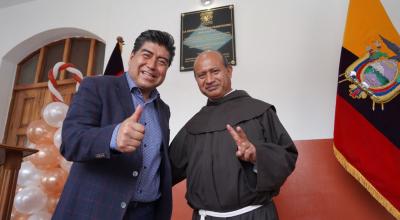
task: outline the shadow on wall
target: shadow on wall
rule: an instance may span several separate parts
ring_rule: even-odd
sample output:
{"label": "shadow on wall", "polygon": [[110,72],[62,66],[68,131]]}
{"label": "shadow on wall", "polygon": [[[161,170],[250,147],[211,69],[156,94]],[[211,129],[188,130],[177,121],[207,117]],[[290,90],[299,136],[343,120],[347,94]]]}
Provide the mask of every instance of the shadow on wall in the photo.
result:
{"label": "shadow on wall", "polygon": [[[341,219],[364,220],[394,220],[395,218],[388,212],[351,176],[345,171],[337,161],[333,154],[333,143],[332,139],[324,139],[322,140],[295,141],[299,154],[296,168],[294,172],[287,180],[281,190],[279,196],[274,199],[279,213],[280,220],[334,220]],[[173,220],[184,220],[191,219],[192,209],[188,206],[184,197],[186,189],[185,182],[181,182],[173,188],[174,203],[173,204]]]}

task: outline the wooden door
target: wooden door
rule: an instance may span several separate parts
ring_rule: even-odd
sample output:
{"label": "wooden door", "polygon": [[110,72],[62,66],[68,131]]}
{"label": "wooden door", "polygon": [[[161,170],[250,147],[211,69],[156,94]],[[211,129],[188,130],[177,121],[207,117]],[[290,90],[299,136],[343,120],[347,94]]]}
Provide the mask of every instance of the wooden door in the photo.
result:
{"label": "wooden door", "polygon": [[[27,143],[26,134],[26,130],[30,122],[33,121],[38,120],[42,118],[41,113],[44,107],[49,103],[53,101],[50,93],[48,89],[46,84],[40,83],[44,85],[36,86],[32,86],[27,88],[17,89],[14,90],[14,98],[10,113],[9,120],[8,132],[5,141],[6,144],[13,146],[25,146]],[[66,104],[69,105],[72,99],[72,97],[75,91],[75,87],[76,83],[70,79],[69,82],[64,82],[64,84],[59,86],[59,91],[63,97]]]}
{"label": "wooden door", "polygon": [[[27,142],[26,134],[26,130],[30,122],[41,119],[41,114],[42,110],[48,103],[53,102],[51,94],[47,88],[48,74],[49,70],[53,68],[54,64],[61,61],[66,62],[72,62],[83,74],[83,76],[90,76],[102,74],[105,44],[95,39],[83,38],[67,38],[52,43],[41,48],[29,55],[18,64],[14,88],[3,143],[13,146],[26,146]],[[76,88],[76,83],[68,72],[62,70],[57,77],[58,90],[64,98],[65,104],[69,105],[71,101]]]}

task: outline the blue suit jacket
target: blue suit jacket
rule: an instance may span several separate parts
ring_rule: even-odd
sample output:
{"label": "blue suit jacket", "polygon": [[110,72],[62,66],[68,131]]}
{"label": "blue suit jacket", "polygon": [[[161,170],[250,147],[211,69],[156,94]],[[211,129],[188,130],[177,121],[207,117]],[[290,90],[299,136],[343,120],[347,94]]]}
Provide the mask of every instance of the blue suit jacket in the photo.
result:
{"label": "blue suit jacket", "polygon": [[[94,219],[99,220],[122,219],[127,208],[123,205],[129,203],[135,189],[137,178],[132,175],[133,171],[139,171],[142,166],[142,155],[140,151],[128,154],[123,154],[110,149],[110,141],[115,126],[131,115],[134,111],[134,107],[127,81],[124,75],[119,77],[109,76],[88,77],[83,80],[78,91],[74,97],[63,125],[62,134],[62,144],[60,150],[63,156],[70,161],[74,161],[67,181],[52,219]],[[170,113],[169,108],[159,97],[156,101],[156,107],[158,111],[158,116],[163,136],[163,141],[161,149],[162,159],[160,167],[160,185],[161,197],[157,205],[157,211],[156,215],[158,220],[166,220],[171,218],[172,201],[171,190],[171,176],[168,156],[169,130],[169,121]]]}

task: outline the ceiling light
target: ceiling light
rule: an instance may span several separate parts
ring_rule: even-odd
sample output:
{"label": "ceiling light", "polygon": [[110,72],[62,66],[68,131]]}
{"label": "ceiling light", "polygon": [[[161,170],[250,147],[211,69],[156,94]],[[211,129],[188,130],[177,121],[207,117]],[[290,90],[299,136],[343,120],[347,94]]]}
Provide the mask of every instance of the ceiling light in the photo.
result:
{"label": "ceiling light", "polygon": [[201,4],[204,6],[207,6],[212,4],[212,0],[201,0]]}

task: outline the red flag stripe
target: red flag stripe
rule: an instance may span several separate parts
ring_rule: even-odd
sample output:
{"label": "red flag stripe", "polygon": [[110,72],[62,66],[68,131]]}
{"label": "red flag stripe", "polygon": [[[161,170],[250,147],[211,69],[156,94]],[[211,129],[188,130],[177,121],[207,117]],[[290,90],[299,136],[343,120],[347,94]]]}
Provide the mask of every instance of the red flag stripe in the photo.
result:
{"label": "red flag stripe", "polygon": [[399,210],[400,204],[400,150],[394,145],[378,130],[374,127],[355,109],[341,97],[337,95],[334,138],[335,146],[343,155],[363,176],[367,178],[372,185],[394,206]]}

